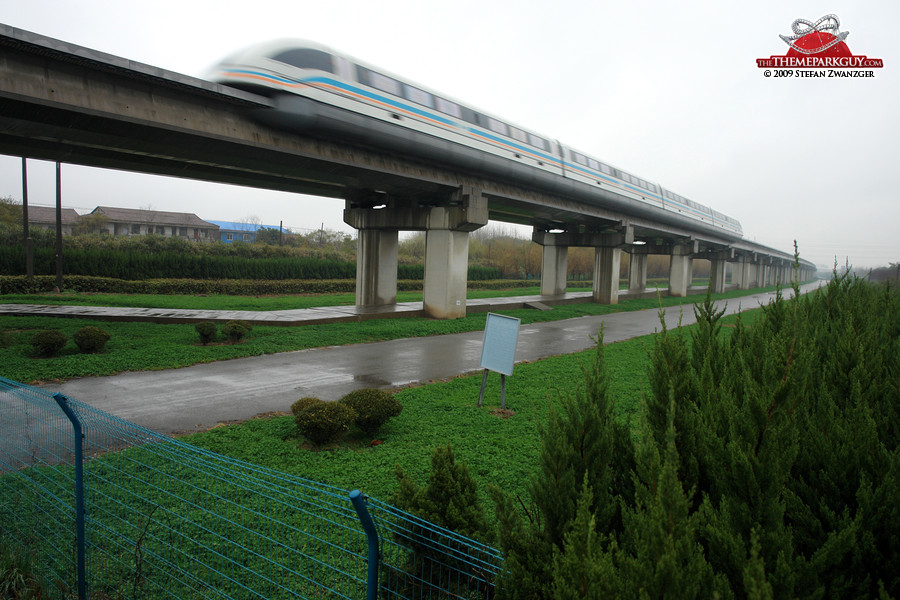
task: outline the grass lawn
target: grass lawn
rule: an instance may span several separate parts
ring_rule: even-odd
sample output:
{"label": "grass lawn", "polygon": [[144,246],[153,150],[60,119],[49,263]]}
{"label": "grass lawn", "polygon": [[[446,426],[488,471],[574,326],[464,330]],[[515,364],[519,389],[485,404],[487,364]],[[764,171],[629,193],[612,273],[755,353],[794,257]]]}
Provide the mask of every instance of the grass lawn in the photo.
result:
{"label": "grass lawn", "polygon": [[[508,418],[495,413],[499,406],[499,374],[490,374],[483,407],[476,406],[482,378],[480,373],[424,386],[401,389],[395,397],[403,404],[403,413],[388,422],[378,433],[379,445],[371,446],[371,440],[356,432],[339,443],[316,449],[298,434],[292,416],[260,418],[187,436],[184,441],[242,460],[347,489],[358,489],[379,500],[391,502],[396,488],[395,467],[399,466],[422,485],[427,481],[432,450],[441,445],[452,444],[457,459],[466,462],[476,482],[483,507],[488,510],[488,520],[493,521],[492,505],[487,494],[487,483],[492,483],[511,494],[526,497],[526,486],[536,466],[539,449],[539,428],[546,420],[550,407],[583,386],[583,372],[596,358],[596,349],[516,365],[514,376],[507,378],[507,408],[515,413]],[[637,434],[643,401],[648,391],[649,354],[658,333],[607,345],[604,349],[606,369],[617,416]],[[758,308],[741,314],[744,324],[750,324],[762,313]],[[736,316],[724,317],[723,335],[730,335]],[[685,336],[691,327],[683,327],[672,334]]]}
{"label": "grass lawn", "polygon": [[[291,310],[329,306],[353,305],[356,299],[354,293],[279,295],[275,296],[186,295],[136,294],[112,294],[65,292],[61,293],[26,294],[8,294],[0,296],[0,303],[91,306],[131,307],[209,310],[239,310],[262,311]],[[471,299],[531,295],[540,295],[540,285],[531,287],[496,290],[468,290],[467,297]],[[400,291],[397,295],[397,302],[423,301],[422,291]],[[583,288],[570,287],[567,291],[590,291],[590,282]]]}
{"label": "grass lawn", "polygon": [[[246,341],[234,345],[221,342],[207,346],[199,345],[199,337],[192,324],[167,324],[112,322],[83,319],[47,317],[0,317],[0,376],[26,383],[115,374],[126,371],[177,368],[200,363],[318,347],[351,344],[483,330],[487,314],[481,313],[454,320],[434,320],[423,318],[378,319],[369,321],[288,327],[256,326]],[[548,311],[525,309],[506,311],[501,313],[520,318],[523,324],[646,309],[687,304],[702,300],[704,294],[686,298],[636,299],[624,301],[617,305],[603,305],[590,302],[560,306]],[[36,331],[59,328],[71,340],[57,357],[34,359],[29,341]],[[112,335],[103,354],[81,354],[71,339],[76,330],[89,325],[100,327]],[[761,291],[747,290],[714,295],[716,299],[737,297]]]}
{"label": "grass lawn", "polygon": [[[81,319],[46,317],[0,317],[0,376],[27,383],[91,376],[110,375],[125,371],[176,368],[207,362],[319,347],[482,330],[487,316],[481,313],[454,320],[434,320],[423,318],[379,319],[353,323],[337,323],[291,327],[256,326],[246,341],[235,345],[222,343],[202,346],[193,325],[114,322]],[[523,324],[647,309],[692,303],[704,299],[704,294],[686,298],[636,299],[624,301],[617,305],[603,305],[590,302],[560,306],[548,311],[521,309],[501,312],[521,319]],[[59,328],[71,340],[57,357],[34,359],[29,341],[36,331]],[[103,354],[81,354],[70,338],[77,330],[89,324],[109,331],[111,338]],[[762,290],[746,290],[714,295],[715,300],[757,293]],[[327,295],[317,301],[331,300],[333,306],[344,295]],[[152,296],[140,296],[140,298],[167,298]],[[256,298],[242,298],[252,302]]]}
{"label": "grass lawn", "polygon": [[[591,350],[517,365],[514,376],[507,378],[507,408],[515,412],[510,418],[494,414],[499,407],[499,374],[490,374],[483,407],[477,406],[482,374],[459,377],[448,381],[400,390],[396,396],[404,408],[401,414],[387,423],[378,433],[379,445],[371,446],[371,440],[356,432],[340,443],[316,449],[298,434],[292,416],[282,416],[254,419],[241,424],[225,426],[185,437],[185,441],[226,455],[346,489],[359,489],[373,497],[390,503],[396,488],[394,468],[398,466],[423,485],[427,479],[432,449],[451,443],[458,459],[465,461],[477,482],[482,504],[490,508],[486,485],[490,482],[514,494],[524,495],[525,485],[536,464],[539,438],[538,428],[546,419],[550,406],[582,384],[582,371],[597,354]],[[605,350],[619,418],[631,423],[636,421],[647,385],[648,350],[654,341],[652,335],[606,346]]]}

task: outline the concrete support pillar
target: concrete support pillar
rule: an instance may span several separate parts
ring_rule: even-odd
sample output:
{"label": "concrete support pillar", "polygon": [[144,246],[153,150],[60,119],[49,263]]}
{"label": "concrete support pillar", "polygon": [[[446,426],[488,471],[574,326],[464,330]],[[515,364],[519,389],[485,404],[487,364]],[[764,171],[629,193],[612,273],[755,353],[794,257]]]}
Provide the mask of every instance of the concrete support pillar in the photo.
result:
{"label": "concrete support pillar", "polygon": [[725,290],[725,280],[727,265],[726,260],[714,259],[710,261],[710,287],[712,293],[723,293]]}
{"label": "concrete support pillar", "polygon": [[671,251],[669,281],[669,296],[682,297],[687,296],[693,277],[693,255],[699,251],[699,242],[691,240],[690,242],[673,246]]}
{"label": "concrete support pillar", "polygon": [[750,289],[751,264],[745,256],[739,259],[736,265],[736,281],[737,285],[739,289],[744,290]]}
{"label": "concrete support pillar", "polygon": [[426,235],[424,293],[424,310],[429,316],[439,319],[450,319],[464,317],[466,313],[466,299],[468,256],[468,232],[445,229],[428,229]]}
{"label": "concrete support pillar", "polygon": [[567,264],[568,246],[544,245],[542,251],[541,292],[542,295],[560,295],[565,294],[566,290],[567,276]]}
{"label": "concrete support pillar", "polygon": [[618,300],[619,276],[622,249],[631,247],[634,243],[634,228],[626,223],[621,223],[605,232],[567,232],[553,233],[537,229],[532,233],[532,240],[543,247],[542,286],[542,294],[560,294],[565,292],[565,276],[568,247],[595,247],[595,256],[593,278],[593,300],[599,303],[616,304]]}
{"label": "concrete support pillar", "polygon": [[378,306],[395,304],[397,292],[398,252],[398,230],[382,230],[362,229],[358,231],[356,306]]}
{"label": "concrete support pillar", "polygon": [[347,193],[344,221],[359,230],[357,278],[357,305],[367,306],[396,303],[396,293],[398,230],[426,230],[426,245],[424,295],[424,311],[431,317],[445,319],[466,316],[468,234],[488,223],[488,204],[480,191],[470,186],[462,186],[434,199],[434,205],[422,207],[420,198],[406,200],[367,190],[353,190]]}
{"label": "concrete support pillar", "polygon": [[670,259],[669,288],[669,296],[684,297],[686,296],[692,280],[692,259],[690,256],[678,255],[672,255]]}
{"label": "concrete support pillar", "polygon": [[622,249],[614,247],[596,247],[595,254],[593,276],[593,301],[602,304],[618,304],[619,277]]}
{"label": "concrete support pillar", "polygon": [[648,254],[639,254],[631,253],[630,258],[628,284],[628,290],[631,292],[642,292],[646,290],[647,280]]}
{"label": "concrete support pillar", "polygon": [[488,223],[488,210],[487,199],[482,196],[480,190],[464,186],[451,195],[449,205],[433,207],[427,213],[424,294],[424,310],[429,317],[440,319],[460,318],[466,316],[466,301],[468,258],[468,234]]}

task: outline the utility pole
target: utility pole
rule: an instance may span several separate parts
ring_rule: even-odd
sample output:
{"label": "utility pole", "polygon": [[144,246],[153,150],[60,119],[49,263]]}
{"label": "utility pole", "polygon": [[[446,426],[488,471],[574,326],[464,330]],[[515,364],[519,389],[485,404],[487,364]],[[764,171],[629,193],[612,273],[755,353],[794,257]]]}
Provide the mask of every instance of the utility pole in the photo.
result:
{"label": "utility pole", "polygon": [[62,193],[61,192],[61,163],[57,161],[56,166],[56,286],[57,292],[63,291],[62,270],[62,227],[61,204]]}
{"label": "utility pole", "polygon": [[26,275],[29,282],[33,280],[34,271],[33,260],[33,241],[30,235],[28,209],[27,161],[23,155],[22,160],[22,174],[23,196],[23,222],[24,244],[26,255]]}

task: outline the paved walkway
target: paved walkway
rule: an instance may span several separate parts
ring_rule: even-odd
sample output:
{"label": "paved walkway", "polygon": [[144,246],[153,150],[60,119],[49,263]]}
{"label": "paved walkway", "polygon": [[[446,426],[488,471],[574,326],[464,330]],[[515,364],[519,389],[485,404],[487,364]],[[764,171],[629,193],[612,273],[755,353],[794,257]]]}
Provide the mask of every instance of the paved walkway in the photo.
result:
{"label": "paved walkway", "polygon": [[[43,316],[87,318],[112,321],[141,321],[161,323],[244,320],[256,325],[296,326],[338,322],[349,322],[380,318],[390,318],[424,316],[423,301],[398,303],[394,305],[376,307],[334,306],[274,311],[226,311],[216,310],[81,306],[67,305],[0,304],[0,316]],[[467,312],[472,313],[556,305],[583,302],[591,297],[591,292],[578,292],[555,296],[520,296],[467,300]],[[640,296],[656,297],[656,289],[643,292]],[[622,292],[619,297],[623,299],[639,296],[628,292]]]}
{"label": "paved walkway", "polygon": [[[164,371],[130,372],[108,377],[90,377],[44,387],[53,392],[58,391],[123,418],[163,433],[186,432],[206,429],[219,423],[246,419],[261,413],[288,410],[291,403],[302,396],[317,396],[326,400],[334,400],[355,389],[366,387],[395,388],[414,383],[439,380],[479,370],[483,331],[467,333],[313,349],[203,364]],[[520,327],[516,354],[517,363],[583,350],[593,346],[592,338],[603,323],[607,343],[655,332],[659,327],[658,310],[645,310],[527,325]],[[755,308],[770,301],[775,293],[764,293],[716,303],[729,313]],[[675,327],[680,319],[686,325],[694,322],[693,311],[674,307],[665,312],[667,327]],[[818,284],[809,284],[803,291],[814,289]],[[514,387],[514,375],[509,382],[511,391]]]}

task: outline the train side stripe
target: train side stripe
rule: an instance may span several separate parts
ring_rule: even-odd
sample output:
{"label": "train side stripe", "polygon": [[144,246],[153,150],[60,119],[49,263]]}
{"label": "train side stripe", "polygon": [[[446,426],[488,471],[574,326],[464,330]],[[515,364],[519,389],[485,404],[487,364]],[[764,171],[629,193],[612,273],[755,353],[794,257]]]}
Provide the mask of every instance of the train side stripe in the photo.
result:
{"label": "train side stripe", "polygon": [[429,111],[412,104],[408,104],[331,78],[318,76],[297,80],[257,70],[234,68],[222,69],[224,75],[237,78],[255,80],[272,84],[288,89],[311,87],[346,95],[371,104],[377,105],[408,114],[479,139],[515,152],[526,154],[535,159],[572,172],[597,180],[602,180],[620,190],[627,190],[644,198],[649,198],[658,202],[663,209],[668,206],[710,221],[730,230],[739,232],[739,228],[714,215],[705,213],[686,204],[668,199],[661,195],[619,180],[579,164],[559,159],[555,156],[498,136],[487,130],[468,126],[444,116],[443,113]]}

